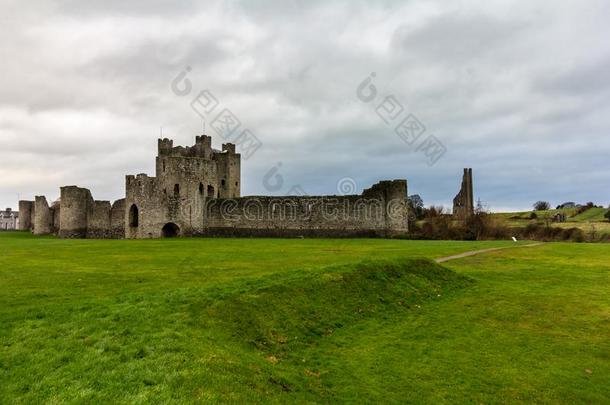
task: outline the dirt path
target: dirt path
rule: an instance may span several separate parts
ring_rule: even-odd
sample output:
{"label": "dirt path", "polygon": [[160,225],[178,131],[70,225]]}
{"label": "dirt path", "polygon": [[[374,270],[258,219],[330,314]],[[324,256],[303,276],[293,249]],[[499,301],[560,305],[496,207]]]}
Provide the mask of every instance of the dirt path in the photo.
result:
{"label": "dirt path", "polygon": [[501,250],[508,249],[539,246],[543,244],[543,242],[535,242],[537,243],[532,243],[524,245],[512,246],[500,247],[483,249],[461,253],[456,255],[449,256],[435,259],[436,263],[442,263],[448,261],[467,257],[485,253]]}

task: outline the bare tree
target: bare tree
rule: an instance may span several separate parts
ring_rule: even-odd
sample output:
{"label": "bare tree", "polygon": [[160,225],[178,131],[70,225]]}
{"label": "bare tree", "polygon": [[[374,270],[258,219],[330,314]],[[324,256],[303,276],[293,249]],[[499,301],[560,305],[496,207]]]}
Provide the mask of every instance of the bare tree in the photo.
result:
{"label": "bare tree", "polygon": [[533,208],[538,211],[545,211],[550,209],[550,203],[546,201],[536,201],[538,202],[534,203]]}

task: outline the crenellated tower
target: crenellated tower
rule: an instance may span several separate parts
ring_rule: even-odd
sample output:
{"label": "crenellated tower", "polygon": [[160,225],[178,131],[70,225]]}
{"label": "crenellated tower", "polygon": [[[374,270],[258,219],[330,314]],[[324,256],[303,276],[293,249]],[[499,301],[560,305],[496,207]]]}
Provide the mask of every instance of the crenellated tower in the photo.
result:
{"label": "crenellated tower", "polygon": [[[240,168],[240,154],[236,153],[234,144],[222,144],[222,150],[213,149],[211,136],[200,135],[195,137],[195,144],[191,146],[174,146],[173,141],[166,138],[158,140],[158,153],[156,159],[156,177],[149,177],[143,174],[136,176],[126,176],[126,211],[125,220],[127,237],[154,237],[163,236],[164,225],[171,225],[180,234],[195,234],[205,226],[205,205],[208,200],[218,198],[235,198],[240,196],[241,177]],[[134,221],[134,216],[137,211],[139,221]]]}

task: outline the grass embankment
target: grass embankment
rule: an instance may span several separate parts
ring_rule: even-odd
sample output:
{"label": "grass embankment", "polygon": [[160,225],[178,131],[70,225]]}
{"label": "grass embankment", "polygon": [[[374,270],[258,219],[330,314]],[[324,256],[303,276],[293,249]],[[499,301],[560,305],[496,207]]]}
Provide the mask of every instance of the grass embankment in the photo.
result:
{"label": "grass embankment", "polygon": [[227,338],[246,345],[245,349],[255,349],[270,363],[275,364],[274,371],[263,380],[260,389],[266,391],[269,384],[278,386],[287,398],[300,398],[319,402],[321,398],[339,400],[332,387],[326,386],[322,373],[327,373],[326,356],[313,356],[307,351],[332,338],[333,334],[344,329],[350,329],[362,323],[383,327],[389,317],[401,317],[430,300],[436,300],[470,284],[472,281],[426,259],[410,260],[406,259],[398,261],[375,261],[324,269],[320,271],[289,278],[273,277],[273,281],[259,281],[260,288],[253,288],[210,302],[198,304],[195,311],[199,316],[200,322],[228,334]]}

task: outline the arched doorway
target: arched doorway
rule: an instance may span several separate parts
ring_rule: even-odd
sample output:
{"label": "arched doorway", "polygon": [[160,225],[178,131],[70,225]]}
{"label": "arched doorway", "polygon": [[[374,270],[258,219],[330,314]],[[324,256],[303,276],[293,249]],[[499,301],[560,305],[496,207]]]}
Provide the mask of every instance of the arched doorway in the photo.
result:
{"label": "arched doorway", "polygon": [[215,191],[213,186],[212,185],[208,185],[207,188],[207,196],[210,198],[215,198]]}
{"label": "arched doorway", "polygon": [[162,229],[162,236],[166,238],[176,237],[179,236],[180,228],[174,223],[169,223],[165,224]]}
{"label": "arched doorway", "polygon": [[134,204],[132,204],[129,211],[129,225],[130,227],[135,228],[139,226],[139,214],[137,206]]}

